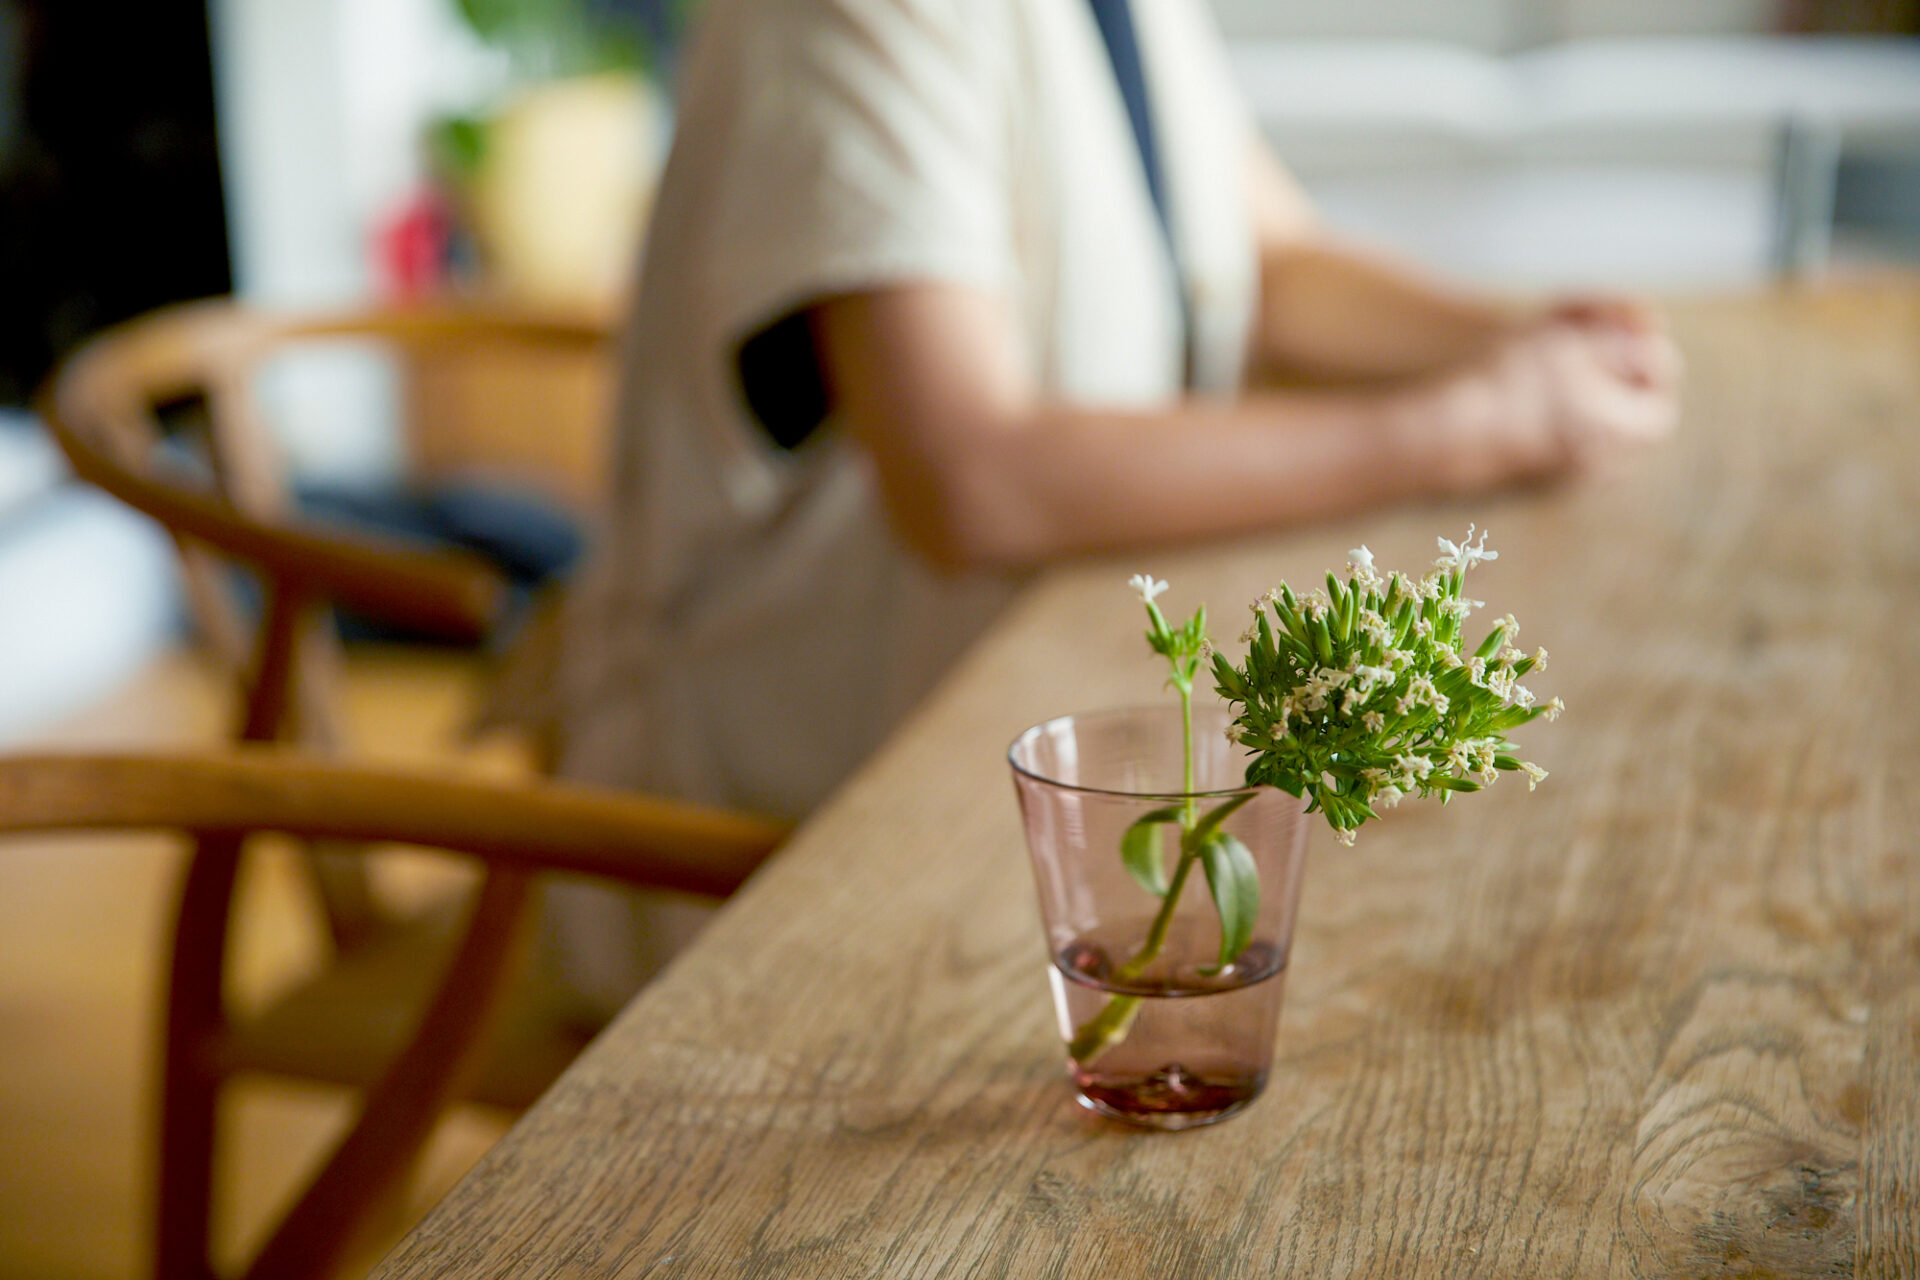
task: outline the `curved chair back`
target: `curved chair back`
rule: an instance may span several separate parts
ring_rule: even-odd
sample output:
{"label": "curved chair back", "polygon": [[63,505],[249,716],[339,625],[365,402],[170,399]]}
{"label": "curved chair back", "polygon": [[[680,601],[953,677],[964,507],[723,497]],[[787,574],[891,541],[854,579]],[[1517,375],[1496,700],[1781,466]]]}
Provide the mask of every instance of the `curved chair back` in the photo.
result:
{"label": "curved chair back", "polygon": [[[212,651],[233,671],[242,697],[236,740],[293,742],[329,750],[341,741],[336,685],[337,645],[326,617],[336,603],[385,622],[452,639],[478,640],[496,624],[506,592],[501,573],[466,551],[423,548],[303,519],[293,510],[280,448],[264,424],[256,395],[260,371],[272,357],[305,345],[355,340],[378,342],[416,365],[450,357],[533,351],[590,357],[603,351],[610,335],[604,319],[461,304],[279,315],[223,299],[166,308],[97,334],[59,367],[38,396],[38,409],[78,475],[160,522],[178,543],[196,618]],[[320,856],[310,861],[335,941],[350,947],[375,929],[377,912],[358,865]],[[162,445],[160,408],[184,400],[204,401],[208,430],[206,475],[189,473]],[[261,618],[250,630],[210,553],[250,570],[262,588]]]}
{"label": "curved chair back", "polygon": [[164,1031],[155,1274],[165,1280],[209,1280],[209,1187],[217,1097],[223,1080],[245,1067],[246,1028],[227,1019],[222,999],[230,904],[241,843],[253,831],[276,831],[313,839],[401,842],[452,851],[477,859],[488,871],[455,950],[410,1037],[368,1091],[357,1120],[270,1236],[245,1273],[249,1280],[326,1278],[404,1180],[444,1109],[476,1063],[510,964],[531,878],[543,871],[566,871],[637,886],[722,895],[738,887],[785,834],[777,826],[690,806],[559,784],[504,787],[425,774],[356,767],[274,749],[197,756],[52,756],[0,758],[0,834],[90,829],[176,829],[197,838],[175,933]]}
{"label": "curved chair back", "polygon": [[[291,509],[278,448],[262,422],[254,394],[258,371],[268,358],[297,344],[346,339],[378,340],[412,359],[485,349],[543,349],[589,353],[603,349],[609,330],[602,321],[458,305],[282,317],[215,300],[158,311],[96,336],[60,367],[39,398],[39,409],[78,474],[159,521],[186,547],[205,546],[256,571],[266,590],[265,620],[255,640],[243,739],[287,738],[299,649],[313,610],[334,602],[389,621],[456,638],[478,638],[494,623],[502,594],[501,577],[476,555],[458,551],[428,550],[301,520]],[[183,476],[160,449],[159,406],[189,398],[205,399],[209,418],[210,486]],[[232,646],[236,627],[203,597],[195,599],[215,643]]]}

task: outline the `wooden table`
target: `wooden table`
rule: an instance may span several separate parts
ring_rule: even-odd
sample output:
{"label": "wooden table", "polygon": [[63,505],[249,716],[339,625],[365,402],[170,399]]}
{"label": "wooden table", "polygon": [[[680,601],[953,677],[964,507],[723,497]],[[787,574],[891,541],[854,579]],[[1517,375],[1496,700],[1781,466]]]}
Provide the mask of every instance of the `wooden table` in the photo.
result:
{"label": "wooden table", "polygon": [[[379,1276],[783,1277],[1912,1276],[1920,1272],[1920,287],[1896,284],[1682,308],[1675,324],[1691,365],[1685,427],[1677,441],[1610,483],[1367,518],[1296,536],[1060,570],[1037,584],[882,752],[399,1250]],[[1554,776],[1531,797],[1516,780],[1454,806],[1402,806],[1345,851],[1316,830],[1274,1075],[1262,1100],[1241,1118],[1181,1135],[1135,1132],[1073,1105],[1051,1019],[1036,906],[1003,753],[1016,730],[1050,714],[1159,696],[1126,574],[1144,567],[1172,580],[1175,611],[1208,601],[1226,637],[1240,630],[1242,604],[1280,579],[1310,582],[1363,540],[1385,565],[1419,569],[1472,518],[1491,525],[1501,561],[1476,571],[1474,589],[1554,654],[1535,687],[1572,710],[1519,736]]]}

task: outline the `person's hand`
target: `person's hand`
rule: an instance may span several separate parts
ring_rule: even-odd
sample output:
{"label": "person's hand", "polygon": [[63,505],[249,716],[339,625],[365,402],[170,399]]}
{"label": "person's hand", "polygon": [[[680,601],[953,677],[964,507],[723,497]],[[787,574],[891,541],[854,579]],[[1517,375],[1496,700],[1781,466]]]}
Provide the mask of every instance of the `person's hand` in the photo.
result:
{"label": "person's hand", "polygon": [[1572,294],[1554,299],[1540,308],[1535,317],[1535,324],[1561,324],[1585,327],[1612,327],[1634,332],[1647,333],[1664,331],[1664,324],[1658,312],[1651,304],[1628,296]]}
{"label": "person's hand", "polygon": [[1677,421],[1678,355],[1659,326],[1629,313],[1614,315],[1585,312],[1546,318],[1515,333],[1481,367],[1441,382],[1419,408],[1437,453],[1435,477],[1446,490],[1469,492],[1517,480],[1543,479],[1569,472],[1598,469],[1669,434]]}
{"label": "person's hand", "polygon": [[1663,318],[1652,305],[1629,297],[1576,295],[1558,299],[1542,309],[1533,329],[1568,329],[1590,335],[1598,345],[1597,351],[1620,376],[1633,385],[1676,392],[1681,370],[1679,354],[1667,335]]}

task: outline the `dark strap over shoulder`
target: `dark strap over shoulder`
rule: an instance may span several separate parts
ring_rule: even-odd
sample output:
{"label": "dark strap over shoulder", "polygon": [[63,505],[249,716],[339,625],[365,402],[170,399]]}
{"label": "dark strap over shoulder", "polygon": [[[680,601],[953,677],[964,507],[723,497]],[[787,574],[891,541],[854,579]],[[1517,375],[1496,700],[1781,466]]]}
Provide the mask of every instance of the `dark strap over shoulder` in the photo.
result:
{"label": "dark strap over shoulder", "polygon": [[1103,39],[1126,110],[1178,289],[1185,350],[1185,381],[1191,386],[1194,362],[1193,338],[1194,321],[1174,232],[1163,167],[1153,122],[1148,87],[1133,18],[1131,0],[1088,0]]}

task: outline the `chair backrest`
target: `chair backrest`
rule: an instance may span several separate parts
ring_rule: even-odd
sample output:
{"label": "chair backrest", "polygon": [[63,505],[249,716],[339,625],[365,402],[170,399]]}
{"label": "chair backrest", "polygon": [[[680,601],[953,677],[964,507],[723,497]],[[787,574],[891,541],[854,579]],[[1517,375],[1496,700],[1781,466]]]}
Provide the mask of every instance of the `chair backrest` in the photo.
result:
{"label": "chair backrest", "polygon": [[[38,409],[79,475],[162,523],[179,544],[194,611],[209,647],[232,671],[243,695],[237,740],[294,742],[331,751],[341,740],[335,676],[339,656],[326,611],[336,603],[375,619],[454,639],[480,639],[496,623],[506,591],[501,573],[465,551],[428,549],[304,520],[293,510],[278,445],[264,425],[256,399],[258,374],[269,358],[298,346],[347,340],[372,340],[416,363],[486,352],[537,351],[591,355],[602,352],[610,333],[606,319],[461,304],[300,315],[265,312],[215,299],[157,311],[97,335],[61,365],[39,395]],[[333,937],[346,946],[376,929],[378,910],[358,865],[323,856],[309,861]],[[206,475],[189,474],[163,448],[159,407],[184,400],[203,401],[208,427]],[[247,566],[263,588],[261,620],[250,630],[226,585],[228,576],[209,554]]]}
{"label": "chair backrest", "polygon": [[163,1056],[156,1274],[168,1280],[209,1278],[206,1183],[217,1089],[231,1067],[229,1027],[221,999],[228,916],[241,842],[252,831],[276,831],[312,839],[402,842],[477,857],[488,870],[455,955],[410,1040],[366,1098],[358,1120],[270,1237],[246,1273],[249,1277],[326,1277],[408,1170],[477,1054],[515,942],[532,875],[565,870],[634,885],[719,895],[736,889],[786,833],[778,826],[692,806],[555,784],[506,786],[348,765],[272,748],[213,755],[0,757],[0,834],[87,829],[176,829],[198,837],[173,944]]}
{"label": "chair backrest", "polygon": [[[251,685],[241,736],[250,741],[291,737],[301,658],[315,611],[335,602],[380,619],[455,638],[479,638],[495,620],[504,588],[499,574],[478,557],[464,552],[430,550],[304,521],[291,510],[278,451],[255,403],[256,373],[267,358],[296,344],[348,339],[375,340],[413,359],[486,349],[538,348],[589,353],[603,349],[610,333],[604,320],[461,305],[309,315],[272,315],[221,300],[165,309],[110,330],[89,341],[57,370],[39,398],[39,409],[78,474],[158,520],[187,548],[207,547],[256,571],[266,588],[265,618],[251,646]],[[182,475],[163,455],[157,407],[188,398],[205,400],[209,419],[210,485]],[[201,589],[194,603],[216,647],[239,649],[237,624]]]}

